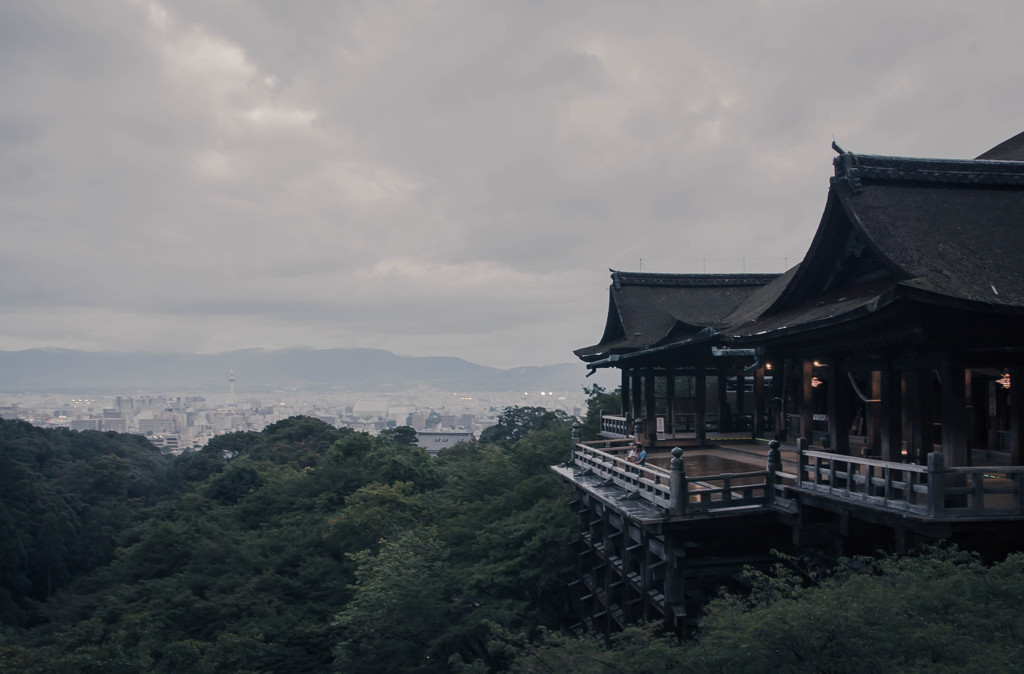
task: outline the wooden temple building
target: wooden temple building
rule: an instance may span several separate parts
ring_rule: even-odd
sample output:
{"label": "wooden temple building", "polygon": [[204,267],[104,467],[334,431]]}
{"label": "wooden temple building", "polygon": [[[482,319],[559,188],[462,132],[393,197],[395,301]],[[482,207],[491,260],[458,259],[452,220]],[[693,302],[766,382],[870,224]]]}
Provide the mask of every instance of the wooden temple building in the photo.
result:
{"label": "wooden temple building", "polygon": [[[973,160],[941,160],[853,154],[838,148],[821,222],[802,262],[783,274],[656,274],[613,271],[606,328],[598,344],[575,351],[589,368],[618,368],[621,373],[622,408],[604,416],[600,440],[574,441],[570,461],[553,469],[576,488],[581,608],[596,631],[612,631],[636,619],[661,619],[681,632],[693,624],[709,594],[731,581],[746,564],[766,564],[772,549],[832,556],[880,550],[903,552],[918,543],[949,540],[994,557],[1024,545],[1024,140],[1023,133]],[[648,448],[647,466],[627,463],[624,452],[637,440]]]}

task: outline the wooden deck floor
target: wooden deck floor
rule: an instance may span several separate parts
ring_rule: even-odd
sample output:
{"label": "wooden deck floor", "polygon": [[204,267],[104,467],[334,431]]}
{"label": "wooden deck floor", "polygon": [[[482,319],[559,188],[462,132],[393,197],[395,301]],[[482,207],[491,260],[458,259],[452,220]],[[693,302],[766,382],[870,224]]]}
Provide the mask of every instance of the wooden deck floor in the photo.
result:
{"label": "wooden deck floor", "polygon": [[[763,470],[766,466],[769,449],[766,445],[758,443],[737,443],[719,443],[714,446],[684,448],[683,460],[688,477],[699,477],[734,472],[744,472],[754,470]],[[781,446],[783,472],[795,473],[797,468],[797,455],[794,446]],[[671,452],[659,450],[648,453],[648,463],[669,470],[671,458]]]}

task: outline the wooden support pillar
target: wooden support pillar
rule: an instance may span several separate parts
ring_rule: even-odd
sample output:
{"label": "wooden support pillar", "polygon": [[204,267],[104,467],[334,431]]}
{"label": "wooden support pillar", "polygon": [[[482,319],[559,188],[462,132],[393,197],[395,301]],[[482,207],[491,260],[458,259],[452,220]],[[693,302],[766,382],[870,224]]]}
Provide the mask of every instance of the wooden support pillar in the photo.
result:
{"label": "wooden support pillar", "polygon": [[786,359],[773,371],[772,393],[774,406],[773,411],[775,418],[775,424],[776,438],[783,442],[787,440],[788,432],[788,409],[790,404],[788,399],[790,395],[789,390],[789,376],[791,364],[790,359]]}
{"label": "wooden support pillar", "polygon": [[754,378],[754,389],[753,394],[754,398],[753,411],[753,437],[758,438],[764,438],[766,429],[765,424],[764,412],[766,408],[765,383],[765,368],[762,366],[755,371]]}
{"label": "wooden support pillar", "polygon": [[934,443],[933,432],[933,410],[935,383],[934,374],[931,369],[916,369],[906,372],[906,405],[909,428],[908,440],[910,445],[909,449],[915,460],[915,463],[926,464],[928,454],[932,452]]}
{"label": "wooden support pillar", "polygon": [[655,376],[653,368],[647,368],[644,372],[644,407],[645,429],[647,437],[647,445],[652,446],[657,438],[655,396]]}
{"label": "wooden support pillar", "polygon": [[913,427],[910,414],[909,394],[908,381],[910,375],[908,371],[904,371],[900,373],[901,429],[901,437],[907,453],[906,458],[908,462],[912,462],[914,457],[913,438]]}
{"label": "wooden support pillar", "polygon": [[942,447],[946,465],[951,467],[970,466],[967,443],[967,426],[965,418],[966,406],[966,393],[964,368],[947,353],[942,359],[940,372],[942,392]]}
{"label": "wooden support pillar", "polygon": [[733,413],[734,424],[732,429],[739,430],[737,426],[737,420],[742,418],[746,414],[745,405],[745,386],[746,376],[743,370],[737,370],[736,375],[735,409]]}
{"label": "wooden support pillar", "polygon": [[882,397],[882,373],[878,370],[872,370],[870,377],[870,402],[866,404],[867,427],[867,438],[868,452],[872,455],[879,454],[881,447],[881,403],[876,401],[880,401]]}
{"label": "wooden support pillar", "polygon": [[849,431],[852,419],[853,405],[852,387],[848,379],[847,373],[842,367],[840,359],[832,357],[829,361],[828,408],[830,443],[832,448],[837,454],[849,455]]}
{"label": "wooden support pillar", "polygon": [[813,387],[811,381],[813,377],[813,360],[802,360],[801,381],[802,394],[801,415],[801,436],[807,438],[809,444],[813,444]]}
{"label": "wooden support pillar", "polygon": [[1009,406],[1010,454],[1010,465],[1024,465],[1024,368],[1017,367],[1009,369],[1010,381],[1009,398],[1008,402]]}
{"label": "wooden support pillar", "polygon": [[976,376],[972,369],[967,368],[965,372],[966,398],[966,410],[968,445],[972,448],[985,448],[992,449],[989,444],[987,434],[987,390],[983,377]]}
{"label": "wooden support pillar", "polygon": [[632,416],[634,420],[642,419],[642,382],[641,377],[638,372],[633,371],[631,375],[632,403]]}
{"label": "wooden support pillar", "polygon": [[723,369],[719,367],[716,374],[717,382],[717,400],[718,422],[718,430],[720,434],[731,430],[731,424],[729,416],[729,411],[727,395],[727,378]]}
{"label": "wooden support pillar", "polygon": [[668,566],[666,570],[665,585],[666,608],[665,615],[666,622],[675,627],[674,620],[674,608],[685,606],[685,570],[686,564],[684,547],[680,546],[673,546],[666,549],[668,557]]}
{"label": "wooden support pillar", "polygon": [[670,367],[667,371],[666,390],[666,401],[665,405],[666,413],[665,430],[669,437],[674,437],[675,430],[674,428],[673,409],[675,394],[675,369]]}
{"label": "wooden support pillar", "polygon": [[642,613],[644,621],[649,621],[651,617],[650,604],[651,606],[650,594],[650,590],[653,586],[652,559],[653,555],[651,551],[650,542],[650,537],[646,528],[643,528],[641,533],[642,555],[642,560],[641,581],[640,588],[642,595],[643,602],[642,607]]}
{"label": "wooden support pillar", "polygon": [[620,386],[621,408],[620,414],[623,416],[629,416],[631,413],[631,395],[630,377],[626,369],[620,370]]}
{"label": "wooden support pillar", "polygon": [[902,526],[895,526],[893,529],[893,552],[898,555],[902,555],[906,554],[908,550],[908,546],[907,542],[909,534],[908,529]]}
{"label": "wooden support pillar", "polygon": [[892,361],[888,359],[880,373],[880,441],[881,459],[887,461],[897,461],[901,459],[902,440],[901,431],[901,379],[898,372],[894,372]]}
{"label": "wooden support pillar", "polygon": [[706,444],[706,407],[707,403],[706,376],[705,368],[701,364],[695,374],[695,424],[696,438],[700,446]]}

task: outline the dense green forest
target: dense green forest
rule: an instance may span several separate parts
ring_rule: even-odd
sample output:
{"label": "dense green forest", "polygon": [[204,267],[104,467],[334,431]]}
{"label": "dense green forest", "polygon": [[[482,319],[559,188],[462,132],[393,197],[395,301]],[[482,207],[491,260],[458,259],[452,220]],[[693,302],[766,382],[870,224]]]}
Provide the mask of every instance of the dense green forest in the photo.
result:
{"label": "dense green forest", "polygon": [[[784,559],[774,575],[750,573],[750,595],[720,597],[710,607],[695,641],[683,644],[647,625],[629,629],[608,645],[576,632],[567,589],[573,571],[571,493],[547,468],[568,458],[571,418],[539,408],[509,408],[479,442],[455,446],[434,460],[414,445],[410,429],[398,428],[374,437],[298,416],[254,432],[220,436],[198,452],[167,458],[138,436],[38,429],[21,421],[0,421],[0,671],[69,672],[182,672],[795,671],[961,671],[966,668],[1002,671],[1023,660],[1024,558],[1016,556],[988,568],[966,553],[942,550],[900,559],[854,560],[826,577],[794,572],[797,562]],[[592,413],[609,394],[593,390]]]}
{"label": "dense green forest", "polygon": [[487,649],[491,624],[520,629],[564,623],[571,526],[567,491],[546,469],[568,455],[569,422],[564,415],[547,413],[532,418],[529,438],[518,438],[521,428],[509,426],[491,442],[459,445],[433,460],[400,430],[374,437],[298,416],[256,432],[220,436],[200,451],[171,460],[137,436],[44,430],[19,421],[0,421],[0,546],[0,613],[4,626],[0,668],[34,671],[101,672],[259,671],[266,672],[445,670],[449,659],[492,662]]}

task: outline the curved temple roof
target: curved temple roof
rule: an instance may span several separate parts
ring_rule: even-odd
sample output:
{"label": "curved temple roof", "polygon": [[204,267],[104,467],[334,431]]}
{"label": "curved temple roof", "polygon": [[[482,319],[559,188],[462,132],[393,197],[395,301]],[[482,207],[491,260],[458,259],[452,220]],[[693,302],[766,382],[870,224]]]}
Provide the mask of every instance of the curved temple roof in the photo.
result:
{"label": "curved temple roof", "polygon": [[625,353],[649,348],[671,340],[692,335],[708,328],[724,327],[724,317],[758,289],[778,276],[774,274],[655,274],[610,270],[612,281],[609,291],[609,307],[604,334],[598,344],[574,351],[582,360],[592,361],[616,353]]}
{"label": "curved temple roof", "polygon": [[782,275],[639,274],[613,271],[606,331],[598,344],[574,352],[590,363],[617,354],[627,358],[649,349],[693,340],[695,336],[738,345],[762,343],[774,336],[811,331],[857,319],[899,302],[1024,316],[1024,160],[1024,132],[973,160],[926,159],[854,154],[839,148],[823,215],[810,247],[801,264]]}

